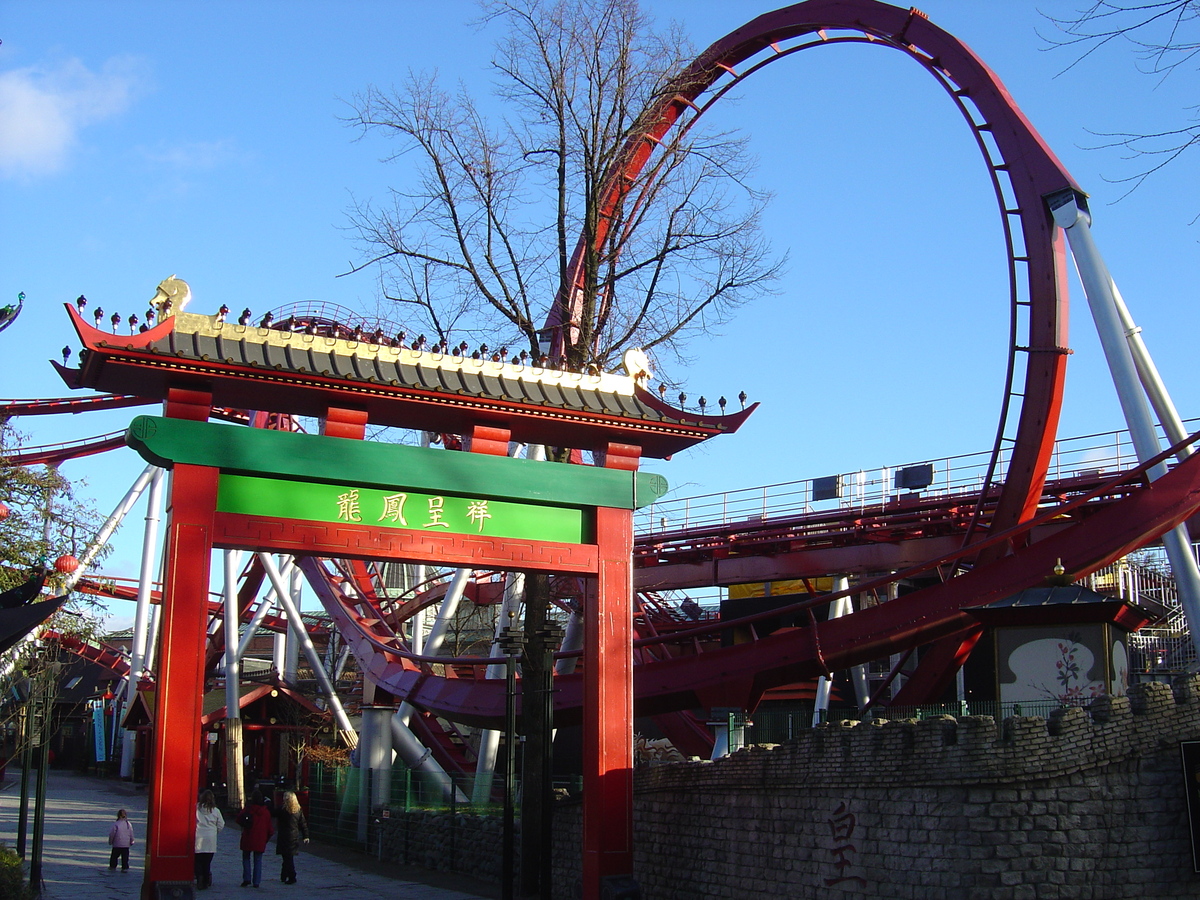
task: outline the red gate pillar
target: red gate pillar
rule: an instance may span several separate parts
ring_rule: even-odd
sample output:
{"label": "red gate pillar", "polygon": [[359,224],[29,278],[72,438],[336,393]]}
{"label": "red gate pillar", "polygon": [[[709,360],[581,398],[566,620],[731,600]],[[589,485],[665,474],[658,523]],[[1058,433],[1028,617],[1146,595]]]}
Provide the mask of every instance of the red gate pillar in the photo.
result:
{"label": "red gate pillar", "polygon": [[608,877],[633,874],[633,776],[632,543],[632,511],[623,509],[597,508],[596,515],[598,554],[597,596],[586,604],[585,624],[583,794],[583,900],[600,900],[602,880]]}
{"label": "red gate pillar", "polygon": [[171,474],[166,572],[161,611],[160,645],[151,764],[143,900],[153,900],[155,883],[166,881],[192,882],[194,875],[193,862],[195,823],[194,807],[199,788],[202,698],[207,630],[207,605],[214,516],[219,471],[215,468],[177,464]]}

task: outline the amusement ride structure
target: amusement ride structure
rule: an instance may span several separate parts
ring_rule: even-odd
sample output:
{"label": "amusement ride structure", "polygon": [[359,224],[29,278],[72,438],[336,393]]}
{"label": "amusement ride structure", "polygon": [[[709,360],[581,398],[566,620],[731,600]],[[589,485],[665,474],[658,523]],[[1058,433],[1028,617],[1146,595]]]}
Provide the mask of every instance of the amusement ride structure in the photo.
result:
{"label": "amusement ride structure", "polygon": [[[567,626],[555,656],[554,719],[584,725],[584,896],[597,899],[604,879],[631,874],[631,716],[649,716],[686,753],[720,752],[729,735],[702,725],[725,710],[753,711],[766,691],[887,660],[885,685],[863,705],[917,705],[942,698],[984,629],[971,611],[1040,584],[1053,570],[1078,579],[1155,540],[1165,545],[1191,634],[1200,636],[1200,581],[1185,524],[1200,508],[1200,461],[1095,245],[1085,196],[982,60],[919,13],[868,0],[811,0],[761,16],[707,48],[645,114],[609,177],[605,222],[623,205],[642,201],[628,192],[670,129],[690,129],[715,102],[758,70],[798,52],[846,43],[867,43],[903,53],[939,82],[973,134],[995,191],[1009,260],[1009,354],[996,439],[977,482],[932,493],[934,467],[903,468],[879,503],[850,502],[854,485],[843,476],[810,484],[806,502],[783,515],[686,522],[661,477],[638,472],[641,458],[662,458],[740,426],[755,407],[717,416],[670,407],[650,390],[636,354],[624,375],[566,372],[557,365],[577,314],[568,295],[552,305],[545,359],[505,358],[368,331],[343,317],[294,306],[229,321],[228,307],[209,317],[185,312],[187,285],[174,277],[162,283],[146,325],[123,336],[67,308],[83,347],[77,367],[55,363],[68,387],[102,392],[82,399],[7,401],[0,413],[10,417],[164,403],[162,417],[139,416],[125,433],[15,453],[11,464],[54,462],[130,445],[150,464],[109,525],[148,491],[152,511],[162,502],[165,469],[172,480],[165,586],[155,595],[156,512],[149,519],[137,610],[129,683],[151,667],[160,693],[155,765],[161,782],[152,795],[147,884],[178,879],[192,838],[158,816],[165,792],[195,789],[198,691],[223,665],[230,735],[235,731],[239,655],[258,626],[291,633],[292,657],[303,651],[348,742],[355,733],[295,604],[300,578],[308,581],[387,714],[364,716],[360,740],[374,760],[390,742],[411,766],[439,770],[464,767],[440,737],[457,724],[483,729],[471,764],[490,774],[508,702],[500,632],[518,615],[522,572],[549,572]],[[1136,465],[1049,477],[1066,374],[1067,245],[1080,274],[1136,450]],[[664,597],[671,591],[787,580],[805,587],[760,613],[732,618],[701,613]],[[496,604],[496,642],[486,658],[442,655],[447,629],[463,596]],[[364,439],[367,425],[396,426],[439,437],[445,448],[388,446]],[[455,568],[452,578],[414,575],[400,596],[384,588],[381,562]],[[595,465],[561,466],[538,460],[539,444],[593,451]],[[225,550],[223,594],[210,600],[208,553]],[[159,599],[157,667],[149,609]],[[299,416],[318,420],[321,434],[301,433]],[[507,458],[524,445],[529,459]],[[579,274],[586,245],[573,258]]]}

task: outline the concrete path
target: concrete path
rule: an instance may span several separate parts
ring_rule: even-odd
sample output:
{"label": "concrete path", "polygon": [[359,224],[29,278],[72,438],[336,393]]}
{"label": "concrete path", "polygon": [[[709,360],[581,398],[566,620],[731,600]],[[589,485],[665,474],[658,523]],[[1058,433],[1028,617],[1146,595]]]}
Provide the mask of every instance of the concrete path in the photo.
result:
{"label": "concrete path", "polygon": [[[137,900],[141,888],[146,828],[146,791],[123,782],[100,779],[52,770],[49,776],[43,860],[44,898],[51,900]],[[296,858],[298,885],[283,885],[279,879],[279,859],[271,845],[264,855],[261,889],[241,888],[240,828],[227,822],[213,864],[214,887],[196,895],[211,900],[273,896],[305,900],[313,893],[339,900],[475,900],[500,896],[489,887],[458,877],[379,862],[354,850],[311,843]],[[136,843],[130,855],[130,872],[108,870],[107,832],[119,808],[126,809],[135,831]],[[15,849],[19,800],[19,771],[10,766],[6,780],[0,788],[0,841]],[[32,843],[33,802],[30,798],[27,860]]]}

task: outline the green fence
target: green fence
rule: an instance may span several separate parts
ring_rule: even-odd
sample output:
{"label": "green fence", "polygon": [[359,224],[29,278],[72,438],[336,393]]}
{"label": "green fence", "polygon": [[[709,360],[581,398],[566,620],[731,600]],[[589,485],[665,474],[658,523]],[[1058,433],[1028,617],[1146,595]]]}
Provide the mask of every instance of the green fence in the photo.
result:
{"label": "green fence", "polygon": [[503,803],[502,780],[497,778],[482,786],[480,797],[476,798],[476,780],[474,776],[439,776],[417,772],[399,765],[384,775],[387,785],[379,789],[386,802],[371,802],[377,796],[375,779],[381,777],[374,771],[316,763],[312,766],[308,795],[308,818],[311,827],[323,840],[357,846],[369,851],[375,826],[393,814],[420,812],[481,816],[501,816]]}

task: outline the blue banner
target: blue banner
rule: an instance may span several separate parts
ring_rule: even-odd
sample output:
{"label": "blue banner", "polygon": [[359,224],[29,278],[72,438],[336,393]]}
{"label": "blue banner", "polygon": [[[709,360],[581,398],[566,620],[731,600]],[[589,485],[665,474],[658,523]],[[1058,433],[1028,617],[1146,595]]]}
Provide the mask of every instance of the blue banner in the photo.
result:
{"label": "blue banner", "polygon": [[92,711],[95,753],[97,762],[106,762],[108,758],[108,752],[106,735],[104,710],[102,705],[96,705]]}

